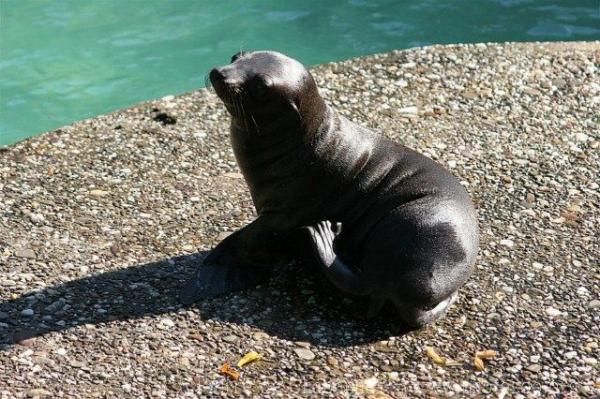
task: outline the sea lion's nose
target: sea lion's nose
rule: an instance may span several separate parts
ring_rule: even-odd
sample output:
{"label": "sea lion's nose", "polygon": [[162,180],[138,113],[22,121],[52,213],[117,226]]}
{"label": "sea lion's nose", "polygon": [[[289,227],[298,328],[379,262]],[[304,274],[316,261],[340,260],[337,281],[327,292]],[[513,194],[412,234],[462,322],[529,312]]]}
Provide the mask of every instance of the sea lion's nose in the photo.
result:
{"label": "sea lion's nose", "polygon": [[218,68],[214,68],[209,72],[209,77],[213,85],[217,82],[221,82],[225,80],[225,76],[222,70]]}

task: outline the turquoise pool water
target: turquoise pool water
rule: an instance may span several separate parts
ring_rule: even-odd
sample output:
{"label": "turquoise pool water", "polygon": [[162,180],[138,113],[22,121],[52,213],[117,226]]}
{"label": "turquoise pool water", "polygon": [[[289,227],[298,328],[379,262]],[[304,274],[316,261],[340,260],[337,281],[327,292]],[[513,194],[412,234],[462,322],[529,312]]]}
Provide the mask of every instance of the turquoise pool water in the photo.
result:
{"label": "turquoise pool water", "polygon": [[280,1],[104,0],[0,0],[0,146],[85,118],[127,106],[143,100],[189,91],[204,85],[204,76],[211,66],[226,63],[231,55],[241,49],[276,49],[298,58],[308,65],[394,49],[440,43],[503,41],[600,40],[599,0],[414,0]]}

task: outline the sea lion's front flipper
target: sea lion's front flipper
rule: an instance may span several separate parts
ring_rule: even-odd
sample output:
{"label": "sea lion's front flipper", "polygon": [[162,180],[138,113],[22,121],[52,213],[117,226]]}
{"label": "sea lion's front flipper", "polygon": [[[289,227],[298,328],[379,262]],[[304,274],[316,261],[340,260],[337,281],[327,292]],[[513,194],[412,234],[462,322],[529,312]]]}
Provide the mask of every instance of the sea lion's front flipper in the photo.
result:
{"label": "sea lion's front flipper", "polygon": [[345,292],[356,295],[365,295],[371,292],[369,287],[359,273],[354,271],[342,261],[336,252],[335,247],[335,241],[341,232],[341,224],[337,223],[333,227],[330,221],[322,221],[313,226],[307,226],[316,260],[332,283]]}
{"label": "sea lion's front flipper", "polygon": [[218,262],[204,261],[197,269],[192,278],[190,278],[180,293],[180,299],[182,303],[188,305],[202,299],[208,299],[233,292],[251,288],[259,284],[268,278],[269,274],[268,269],[254,268],[250,267],[231,258],[229,262]]}
{"label": "sea lion's front flipper", "polygon": [[194,274],[185,285],[180,294],[181,302],[187,305],[202,299],[206,299],[254,287],[264,281],[269,277],[272,266],[280,262],[282,255],[276,252],[277,239],[268,239],[273,235],[265,233],[270,231],[264,220],[258,219],[256,221],[229,236],[215,247],[207,256],[199,266]]}

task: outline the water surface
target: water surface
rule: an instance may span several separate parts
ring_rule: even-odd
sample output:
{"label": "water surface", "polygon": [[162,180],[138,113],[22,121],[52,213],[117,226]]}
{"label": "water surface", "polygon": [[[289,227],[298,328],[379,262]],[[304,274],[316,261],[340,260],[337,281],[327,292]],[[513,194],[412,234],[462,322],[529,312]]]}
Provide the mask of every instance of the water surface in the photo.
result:
{"label": "water surface", "polygon": [[131,105],[143,100],[192,90],[204,85],[204,76],[211,66],[223,64],[239,49],[273,49],[284,52],[309,65],[395,49],[441,43],[567,40],[600,40],[599,0],[429,0],[409,1],[387,0],[302,0],[275,1],[107,0],[86,1],[78,0],[0,0],[0,146],[71,122]]}

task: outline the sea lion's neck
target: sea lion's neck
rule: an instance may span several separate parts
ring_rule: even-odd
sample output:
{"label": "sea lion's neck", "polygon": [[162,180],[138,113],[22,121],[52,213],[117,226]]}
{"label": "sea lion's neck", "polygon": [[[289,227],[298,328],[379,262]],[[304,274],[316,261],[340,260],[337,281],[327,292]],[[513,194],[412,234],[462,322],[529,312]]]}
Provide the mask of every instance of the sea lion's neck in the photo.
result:
{"label": "sea lion's neck", "polygon": [[325,104],[325,106],[320,118],[318,126],[309,134],[310,139],[312,140],[312,144],[316,144],[326,142],[331,134],[338,127],[339,123],[339,115],[329,106]]}
{"label": "sea lion's neck", "polygon": [[319,131],[323,129],[323,126],[328,124],[331,115],[333,111],[325,102],[318,92],[318,91],[315,85],[309,89],[309,93],[304,93],[301,97],[301,101],[297,101],[298,105],[298,114],[301,120],[305,135],[309,137],[314,135]]}
{"label": "sea lion's neck", "polygon": [[296,122],[281,125],[279,129],[263,135],[258,135],[254,132],[242,129],[232,123],[230,137],[236,160],[243,174],[252,194],[255,204],[259,208],[259,193],[272,191],[270,186],[278,183],[277,179],[285,179],[293,170],[299,156],[302,152],[303,140],[300,123]]}
{"label": "sea lion's neck", "polygon": [[[338,113],[332,108],[328,106],[325,116],[322,123],[315,136],[313,144],[315,154],[320,163],[329,168],[336,171],[344,175],[337,177],[346,178],[353,178],[365,167],[369,160],[374,146],[374,133],[367,129],[360,127]],[[345,165],[345,168],[340,168],[339,165]]]}

